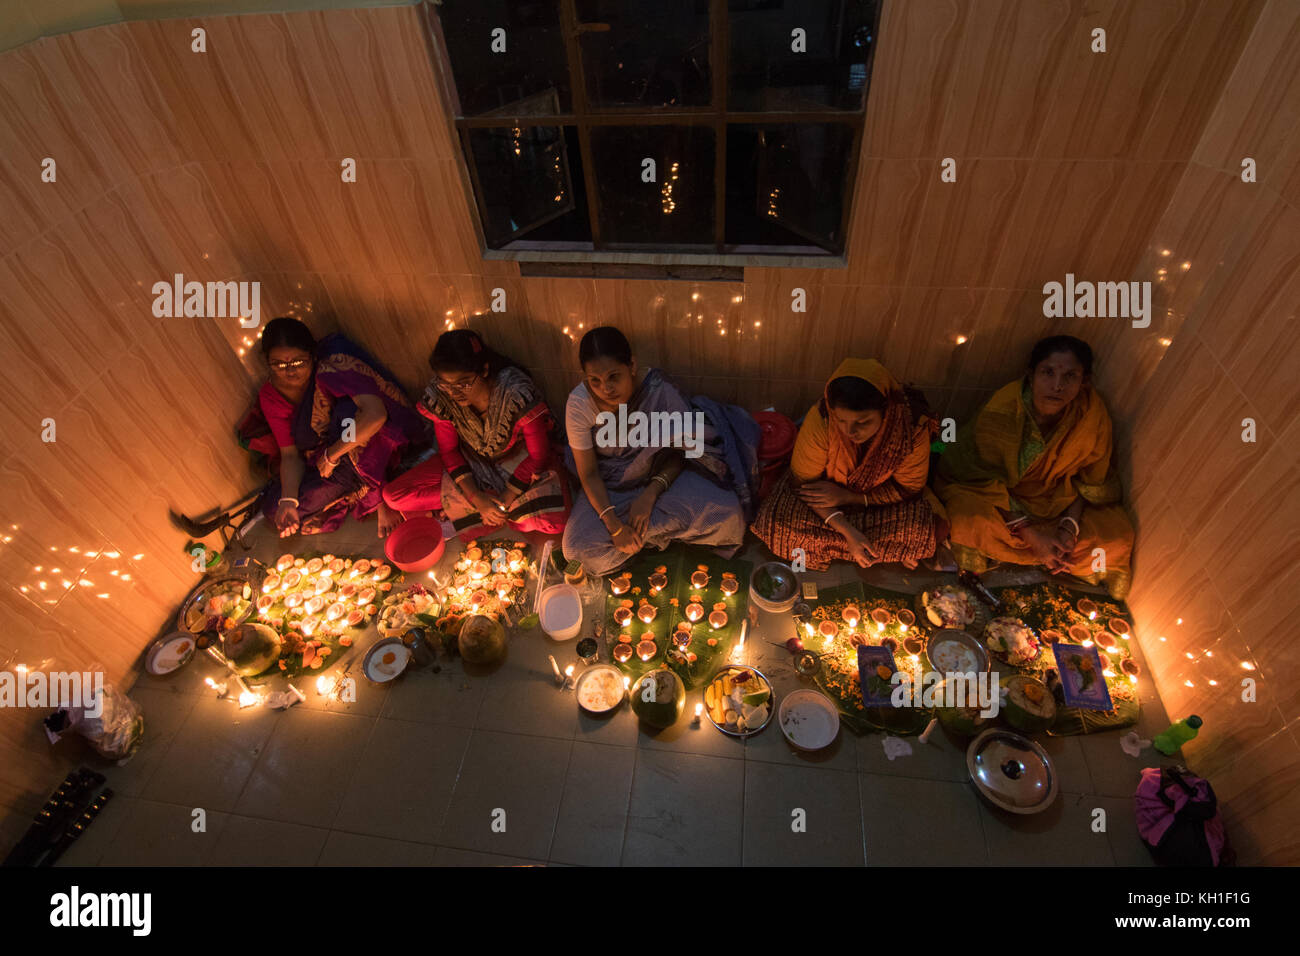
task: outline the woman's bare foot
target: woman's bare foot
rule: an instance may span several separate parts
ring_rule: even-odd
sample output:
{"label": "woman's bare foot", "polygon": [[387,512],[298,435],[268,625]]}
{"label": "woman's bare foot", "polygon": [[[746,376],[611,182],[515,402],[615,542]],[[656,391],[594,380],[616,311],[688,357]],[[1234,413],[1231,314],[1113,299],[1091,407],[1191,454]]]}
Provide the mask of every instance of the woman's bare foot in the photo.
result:
{"label": "woman's bare foot", "polygon": [[404,519],[401,513],[394,510],[385,503],[381,501],[378,511],[378,537],[383,538],[393,531]]}

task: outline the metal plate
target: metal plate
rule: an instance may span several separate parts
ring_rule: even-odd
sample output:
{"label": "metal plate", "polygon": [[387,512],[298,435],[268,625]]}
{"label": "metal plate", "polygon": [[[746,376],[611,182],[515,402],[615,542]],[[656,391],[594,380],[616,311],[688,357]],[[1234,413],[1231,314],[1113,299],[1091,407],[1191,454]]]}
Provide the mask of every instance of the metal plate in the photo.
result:
{"label": "metal plate", "polygon": [[945,643],[956,643],[972,651],[978,660],[978,672],[987,672],[990,668],[990,655],[983,643],[965,631],[949,628],[944,628],[933,632],[926,643],[924,652],[934,671],[941,671],[930,655],[932,647]]}
{"label": "metal plate", "polygon": [[[213,591],[229,586],[237,585],[241,592],[246,584],[250,590],[249,607],[245,613],[233,619],[236,625],[244,623],[256,612],[256,601],[261,592],[245,577],[227,575],[213,580],[201,582],[181,603],[176,625],[177,630],[195,634],[203,633],[205,628],[200,625],[196,628],[188,625],[189,612],[205,603]],[[207,620],[205,615],[203,623]]]}
{"label": "metal plate", "polygon": [[926,588],[916,594],[914,602],[914,609],[917,616],[917,623],[929,630],[940,628],[929,617],[922,595],[926,592],[941,587],[949,587],[966,593],[975,611],[974,621],[959,629],[977,637],[982,634],[984,628],[992,617],[992,609],[983,603],[973,591],[956,582],[944,582],[929,588]]}
{"label": "metal plate", "polygon": [[769,691],[769,704],[767,717],[761,725],[755,728],[748,728],[744,731],[728,729],[725,723],[720,724],[713,719],[710,707],[705,703],[702,712],[717,729],[727,735],[740,738],[752,736],[763,730],[770,722],[776,710],[775,702],[776,696],[775,689],[769,679],[755,667],[747,665],[728,664],[718,669],[703,686],[705,690],[727,671],[749,670],[764,682]]}
{"label": "metal plate", "polygon": [[967,750],[966,762],[969,775],[976,788],[989,803],[1009,812],[1022,815],[1039,813],[1054,803],[1059,791],[1059,778],[1051,758],[1039,744],[1018,733],[998,728],[991,728],[983,732],[972,741]]}
{"label": "metal plate", "polygon": [[[362,661],[362,674],[370,683],[381,684],[390,682],[402,674],[410,662],[412,654],[410,649],[399,638],[387,638],[378,641],[368,649]],[[405,659],[390,675],[386,674],[377,676],[371,673],[370,661],[377,654],[383,649],[390,649]]]}
{"label": "metal plate", "polygon": [[[1038,645],[1038,653],[1033,657],[1025,661],[1017,662],[1010,661],[1005,653],[993,650],[988,644],[988,639],[985,635],[982,640],[991,658],[1010,667],[1020,668],[1029,666],[1038,661],[1048,646],[1038,631],[1018,617],[1011,615],[1004,615],[1000,617],[1014,620],[1031,633]],[[990,617],[985,623],[984,628],[981,632],[982,636],[994,618]]]}
{"label": "metal plate", "polygon": [[145,668],[151,674],[162,676],[178,670],[192,659],[196,648],[196,639],[193,633],[186,631],[180,631],[167,635],[153,644],[148,650],[145,661]]}
{"label": "metal plate", "polygon": [[595,674],[601,672],[609,672],[614,676],[618,684],[622,687],[624,680],[624,675],[618,668],[607,664],[596,664],[584,670],[575,683],[575,694],[578,699],[579,707],[590,713],[601,715],[607,714],[617,709],[626,698],[626,690],[613,705],[602,710],[590,708],[582,704],[581,690],[585,682]]}

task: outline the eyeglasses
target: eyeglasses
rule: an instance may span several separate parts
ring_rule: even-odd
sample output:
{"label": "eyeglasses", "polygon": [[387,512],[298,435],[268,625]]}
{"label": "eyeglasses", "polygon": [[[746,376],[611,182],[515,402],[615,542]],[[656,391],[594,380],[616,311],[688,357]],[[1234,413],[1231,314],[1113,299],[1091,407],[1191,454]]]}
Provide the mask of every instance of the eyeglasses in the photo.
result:
{"label": "eyeglasses", "polygon": [[310,359],[300,359],[289,362],[269,362],[270,368],[281,372],[286,371],[297,370],[311,363]]}
{"label": "eyeglasses", "polygon": [[438,381],[435,386],[441,391],[448,393],[454,392],[462,394],[473,388],[478,381],[478,376],[473,378],[453,383]]}

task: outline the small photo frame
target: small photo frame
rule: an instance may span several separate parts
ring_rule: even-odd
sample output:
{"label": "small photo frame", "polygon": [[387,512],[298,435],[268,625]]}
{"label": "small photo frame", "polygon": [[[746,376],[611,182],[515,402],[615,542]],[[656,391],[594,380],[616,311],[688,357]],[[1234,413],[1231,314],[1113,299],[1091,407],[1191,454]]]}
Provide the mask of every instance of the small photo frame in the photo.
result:
{"label": "small photo frame", "polygon": [[1087,647],[1059,642],[1051,645],[1060,677],[1066,706],[1088,710],[1109,711],[1114,709],[1104,675],[1105,665],[1096,646]]}
{"label": "small photo frame", "polygon": [[876,668],[886,668],[891,676],[897,669],[892,652],[888,647],[866,645],[858,645],[859,682],[862,690],[865,707],[892,707],[893,684],[890,679],[881,677]]}

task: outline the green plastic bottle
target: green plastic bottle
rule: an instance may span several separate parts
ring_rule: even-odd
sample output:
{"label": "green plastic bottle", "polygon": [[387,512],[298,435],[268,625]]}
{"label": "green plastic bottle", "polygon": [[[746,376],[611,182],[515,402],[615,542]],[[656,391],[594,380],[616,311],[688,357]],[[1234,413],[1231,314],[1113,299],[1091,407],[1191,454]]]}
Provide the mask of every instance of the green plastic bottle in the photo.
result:
{"label": "green plastic bottle", "polygon": [[1186,718],[1174,723],[1163,732],[1155,737],[1153,742],[1156,749],[1166,755],[1173,755],[1187,742],[1196,737],[1203,722],[1199,716],[1191,715]]}

